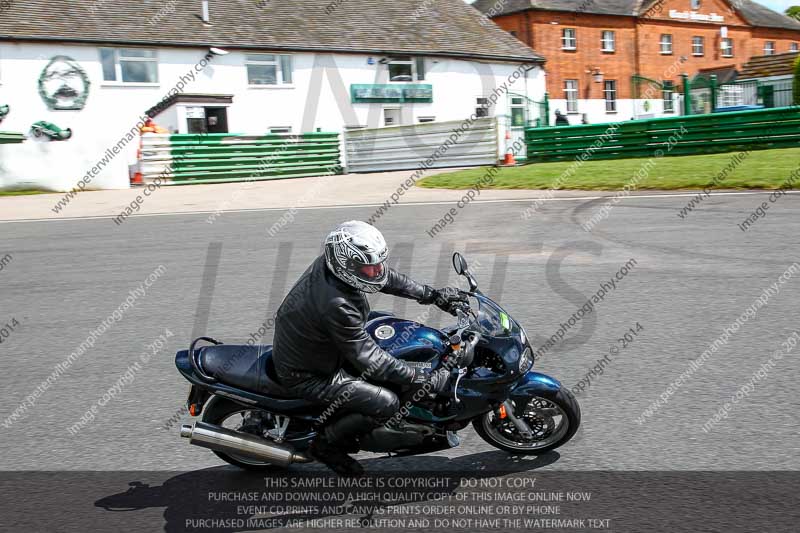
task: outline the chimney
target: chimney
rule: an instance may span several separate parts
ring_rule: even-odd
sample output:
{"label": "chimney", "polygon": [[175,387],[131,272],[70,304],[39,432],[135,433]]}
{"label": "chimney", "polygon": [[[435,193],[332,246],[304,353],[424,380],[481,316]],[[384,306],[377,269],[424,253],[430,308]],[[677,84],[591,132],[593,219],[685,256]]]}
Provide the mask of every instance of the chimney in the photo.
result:
{"label": "chimney", "polygon": [[209,1],[207,0],[202,0],[202,20],[204,24],[210,25]]}

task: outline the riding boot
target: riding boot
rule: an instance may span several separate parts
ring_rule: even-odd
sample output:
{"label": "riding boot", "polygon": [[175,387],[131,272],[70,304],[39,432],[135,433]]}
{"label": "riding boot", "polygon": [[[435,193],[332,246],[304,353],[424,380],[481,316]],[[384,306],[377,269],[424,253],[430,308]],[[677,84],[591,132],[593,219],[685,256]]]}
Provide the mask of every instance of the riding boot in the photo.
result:
{"label": "riding boot", "polygon": [[321,432],[311,445],[309,452],[314,458],[322,462],[341,475],[363,475],[363,467],[347,453],[357,453],[359,449],[358,437],[381,424],[374,418],[358,413],[349,413],[334,421]]}
{"label": "riding boot", "polygon": [[308,450],[309,455],[318,461],[326,465],[339,475],[345,477],[358,477],[364,474],[363,468],[358,461],[349,456],[341,447],[330,442],[324,433],[317,435],[312,442]]}

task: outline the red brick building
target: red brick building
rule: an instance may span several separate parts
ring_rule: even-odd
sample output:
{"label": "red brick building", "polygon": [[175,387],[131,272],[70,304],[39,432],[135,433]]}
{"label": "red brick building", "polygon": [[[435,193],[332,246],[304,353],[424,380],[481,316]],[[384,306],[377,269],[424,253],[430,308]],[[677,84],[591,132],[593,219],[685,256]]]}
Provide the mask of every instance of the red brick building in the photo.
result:
{"label": "red brick building", "polygon": [[654,116],[681,112],[680,97],[677,93],[683,73],[693,77],[702,70],[741,68],[751,57],[796,51],[800,45],[800,23],[750,0],[479,0],[472,4],[498,24],[544,56],[546,60],[547,86],[551,101],[551,118],[556,109],[569,115],[569,123],[579,123],[583,117],[592,123],[626,120],[633,117]]}

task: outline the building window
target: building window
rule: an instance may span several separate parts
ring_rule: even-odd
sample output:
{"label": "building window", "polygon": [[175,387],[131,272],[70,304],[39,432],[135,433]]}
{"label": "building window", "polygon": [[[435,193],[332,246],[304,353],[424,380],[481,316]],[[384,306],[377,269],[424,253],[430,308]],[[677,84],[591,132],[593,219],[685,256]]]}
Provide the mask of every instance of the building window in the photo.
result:
{"label": "building window", "polygon": [[793,52],[797,52],[798,50],[798,44],[797,42],[794,42],[790,43],[790,51]]}
{"label": "building window", "polygon": [[704,56],[704,37],[700,36],[694,36],[692,39],[692,56]]}
{"label": "building window", "polygon": [[775,42],[773,41],[765,41],[764,48],[764,55],[774,55],[775,53]]}
{"label": "building window", "polygon": [[135,48],[122,48],[118,49],[106,48],[100,48],[100,55],[104,81],[127,83],[158,83],[158,65],[156,51],[152,50]]}
{"label": "building window", "polygon": [[665,55],[673,53],[673,42],[671,34],[662,34],[660,40],[660,53]]}
{"label": "building window", "polygon": [[734,49],[733,42],[732,38],[723,38],[721,42],[722,57],[734,57]]}
{"label": "building window", "polygon": [[523,127],[526,123],[526,116],[525,118],[526,108],[525,99],[521,97],[511,97],[511,125],[515,127]]}
{"label": "building window", "polygon": [[701,4],[701,0],[691,0],[691,9],[693,10],[697,10],[700,8]]}
{"label": "building window", "polygon": [[423,81],[425,77],[424,58],[420,57],[414,59],[409,56],[400,56],[391,58],[388,62],[389,81],[394,82],[413,82],[414,80]]}
{"label": "building window", "polygon": [[578,113],[578,80],[564,80],[564,90],[566,102],[567,113]]}
{"label": "building window", "polygon": [[481,118],[490,116],[489,112],[490,104],[488,98],[482,97],[478,97],[476,100],[476,105],[478,106],[475,111],[476,118]]}
{"label": "building window", "polygon": [[674,113],[674,101],[673,103],[674,86],[672,81],[667,80],[663,82],[662,87],[663,113]]}
{"label": "building window", "polygon": [[399,108],[383,108],[384,116],[384,125],[389,126],[402,125],[402,110]]}
{"label": "building window", "polygon": [[604,89],[605,107],[607,113],[617,111],[617,89],[616,80],[605,80],[604,83]]}
{"label": "building window", "polygon": [[261,54],[247,54],[245,60],[249,85],[254,86],[263,86],[286,85],[292,83],[292,57],[287,55]]}
{"label": "building window", "polygon": [[615,32],[606,30],[602,32],[601,45],[601,52],[615,52]]}
{"label": "building window", "polygon": [[562,50],[576,50],[577,46],[576,29],[572,28],[566,28],[562,30]]}

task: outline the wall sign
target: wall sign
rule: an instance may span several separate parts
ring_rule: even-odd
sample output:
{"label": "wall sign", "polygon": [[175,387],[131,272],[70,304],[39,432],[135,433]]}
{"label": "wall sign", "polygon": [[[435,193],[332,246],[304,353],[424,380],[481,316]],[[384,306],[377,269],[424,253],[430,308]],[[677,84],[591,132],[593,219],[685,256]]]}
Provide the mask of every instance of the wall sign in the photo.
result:
{"label": "wall sign", "polygon": [[206,115],[205,114],[205,107],[186,107],[186,119],[205,119]]}
{"label": "wall sign", "polygon": [[715,13],[705,14],[692,11],[679,11],[674,9],[669,11],[670,18],[685,20],[690,20],[706,22],[724,22],[724,17]]}
{"label": "wall sign", "polygon": [[433,86],[428,84],[352,84],[351,89],[352,103],[391,103],[395,102],[400,103],[406,102],[429,103],[433,102]]}
{"label": "wall sign", "polygon": [[50,110],[80,110],[84,108],[89,92],[90,81],[82,68],[71,58],[67,56],[54,56],[41,73],[38,82],[39,93]]}

